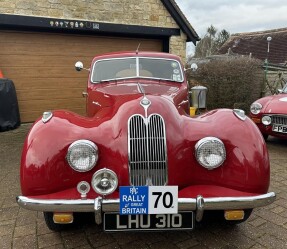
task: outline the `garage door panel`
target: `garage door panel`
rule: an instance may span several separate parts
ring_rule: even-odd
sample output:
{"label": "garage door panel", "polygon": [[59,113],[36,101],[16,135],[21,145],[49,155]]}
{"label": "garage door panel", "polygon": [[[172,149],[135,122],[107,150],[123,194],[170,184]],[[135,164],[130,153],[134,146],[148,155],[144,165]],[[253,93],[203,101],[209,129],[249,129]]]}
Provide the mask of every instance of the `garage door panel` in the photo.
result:
{"label": "garage door panel", "polygon": [[71,110],[75,108],[80,109],[85,109],[85,104],[86,102],[84,98],[80,97],[79,98],[69,99],[54,99],[49,101],[48,99],[40,100],[39,99],[33,100],[33,99],[21,101],[21,100],[18,101],[19,105],[20,108],[24,108],[25,110],[29,110],[40,111],[41,113],[44,111],[49,110],[64,109]]}
{"label": "garage door panel", "polygon": [[57,78],[51,78],[47,79],[39,78],[41,79],[33,78],[13,78],[14,84],[17,84],[17,92],[19,91],[28,89],[29,90],[32,88],[49,90],[52,89],[61,89],[65,87],[70,88],[78,88],[84,90],[86,89],[87,81],[88,74],[84,71],[79,73],[80,74],[85,74],[87,75],[83,78],[69,78],[71,79],[66,78],[64,82],[61,79]]}
{"label": "garage door panel", "polygon": [[67,78],[69,79],[73,78],[74,79],[79,79],[83,78],[83,75],[75,70],[74,67],[68,67],[70,68],[58,66],[60,67],[33,67],[35,68],[27,67],[19,67],[15,68],[11,67],[5,70],[5,76],[9,77],[9,78],[13,79],[12,77],[17,74],[17,78],[23,79],[40,78],[48,79],[51,77],[58,78],[59,81],[62,81]]}
{"label": "garage door panel", "polygon": [[74,100],[72,99],[82,97],[83,88],[73,88],[67,87],[64,92],[60,91],[59,90],[58,88],[50,89],[40,89],[36,88],[24,90],[19,90],[17,91],[18,101],[22,100],[29,99],[29,101],[34,100],[38,100],[47,99],[48,96],[52,96],[54,100],[56,99],[60,99],[64,97],[67,99]]}
{"label": "garage door panel", "polygon": [[40,61],[38,55],[33,55],[29,54],[25,56],[17,54],[15,55],[8,54],[10,55],[4,58],[2,63],[7,67],[27,67],[27,64],[29,64],[29,67],[44,67],[48,68],[52,66],[56,63],[58,64],[56,65],[66,65],[66,66],[74,69],[74,64],[79,60],[83,62],[86,67],[89,67],[92,59],[93,59],[93,56],[74,56],[70,54],[69,56],[57,55],[52,56],[52,55],[43,56]]}
{"label": "garage door panel", "polygon": [[49,33],[25,32],[25,36],[23,36],[24,32],[5,31],[1,31],[1,37],[0,44],[14,43],[19,44],[23,43],[27,45],[31,44],[35,45],[38,44],[42,44],[47,46],[51,45],[55,46],[60,44],[64,44],[87,47],[95,46],[97,44],[101,44],[99,45],[106,44],[116,46],[119,41],[123,43],[126,41],[131,44],[137,44],[141,41],[143,46],[152,44],[153,49],[154,48],[155,40],[141,38],[137,39],[126,38],[112,37],[98,37],[87,35],[79,35],[73,34],[75,35]]}
{"label": "garage door panel", "polygon": [[[31,111],[23,111],[21,114],[21,118],[25,120],[32,120],[34,121],[42,116],[43,112],[42,110],[36,110]],[[69,110],[74,112],[80,115],[85,115],[85,109],[81,108],[76,108],[70,109],[69,107]],[[48,110],[50,109],[45,109]]]}
{"label": "garage door panel", "polygon": [[[62,55],[69,56],[74,52],[72,51],[76,49],[75,55],[79,56],[86,53],[87,49],[86,48],[82,46],[78,48],[75,48],[75,46],[66,44],[57,44],[57,46],[50,45],[44,46],[42,45],[44,44],[35,44],[31,45],[31,47],[26,44],[10,44],[9,47],[6,45],[2,45],[1,43],[1,48],[4,49],[1,53],[4,54],[9,54],[13,55],[17,54],[24,55],[36,55],[40,56],[49,55],[47,56],[56,55]],[[97,50],[97,46],[93,48],[89,48],[89,51],[93,51]]]}
{"label": "garage door panel", "polygon": [[95,56],[102,53],[127,50],[135,50],[141,42],[140,50],[158,51],[162,51],[163,44],[161,40],[111,37],[100,37],[84,35],[79,35],[48,33],[5,31],[0,31],[0,69],[4,74],[4,76],[12,80],[15,85],[19,104],[21,119],[22,122],[30,122],[36,120],[45,110],[66,109],[74,111],[80,114],[84,114],[85,110],[85,100],[81,95],[82,91],[86,91],[86,86],[89,73],[86,71],[78,72],[73,68],[76,61],[82,61],[86,67],[90,67],[91,60]]}

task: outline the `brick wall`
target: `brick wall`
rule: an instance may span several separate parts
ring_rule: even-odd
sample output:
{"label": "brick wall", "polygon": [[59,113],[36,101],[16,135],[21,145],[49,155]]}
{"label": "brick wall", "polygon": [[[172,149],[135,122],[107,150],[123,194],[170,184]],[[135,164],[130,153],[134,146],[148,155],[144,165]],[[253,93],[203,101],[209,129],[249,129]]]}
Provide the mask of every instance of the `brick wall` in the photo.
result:
{"label": "brick wall", "polygon": [[[36,0],[0,0],[0,13],[9,14],[13,14],[33,16],[50,17],[72,19],[79,19],[93,21],[122,24],[172,28],[178,28],[178,26],[160,0],[89,0]],[[170,38],[170,52],[178,55],[182,57],[185,62],[186,54],[186,36],[182,32],[181,36],[175,36]]]}

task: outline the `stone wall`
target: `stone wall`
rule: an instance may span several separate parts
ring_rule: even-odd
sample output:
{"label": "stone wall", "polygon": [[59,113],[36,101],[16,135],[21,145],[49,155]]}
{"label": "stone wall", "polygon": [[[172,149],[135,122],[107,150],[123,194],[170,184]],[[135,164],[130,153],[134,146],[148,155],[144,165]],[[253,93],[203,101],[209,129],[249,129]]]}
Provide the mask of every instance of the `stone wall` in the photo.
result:
{"label": "stone wall", "polygon": [[[155,27],[174,28],[178,28],[178,26],[160,0],[89,0],[24,0],[0,0],[0,13],[7,14],[12,14],[47,17],[57,18],[76,19],[86,20],[90,21],[134,25],[151,26]],[[175,36],[170,38],[170,52],[179,55],[185,62],[186,52],[186,38],[185,34],[181,34],[181,36]]]}

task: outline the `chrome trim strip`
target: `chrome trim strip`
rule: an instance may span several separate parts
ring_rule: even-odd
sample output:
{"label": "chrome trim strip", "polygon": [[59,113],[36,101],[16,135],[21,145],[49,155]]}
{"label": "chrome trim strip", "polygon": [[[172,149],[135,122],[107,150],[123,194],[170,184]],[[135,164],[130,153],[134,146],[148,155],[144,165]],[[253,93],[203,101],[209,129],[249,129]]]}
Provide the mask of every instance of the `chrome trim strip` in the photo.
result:
{"label": "chrome trim strip", "polygon": [[[181,63],[177,60],[173,59],[159,57],[139,56],[129,56],[127,57],[121,57],[111,58],[101,59],[94,62],[92,68],[90,79],[91,83],[95,84],[95,83],[112,81],[117,80],[131,79],[140,78],[146,79],[157,80],[170,81],[178,83],[183,83],[184,81],[184,73],[182,69]],[[121,60],[130,59],[134,59],[135,57],[136,63],[136,76],[131,77],[117,78],[107,79],[99,81],[93,81],[93,78],[95,70],[96,63],[103,61]],[[179,67],[181,73],[182,81],[177,81],[169,79],[159,78],[153,77],[149,77],[139,76],[139,60],[142,59],[146,59],[159,60],[172,61],[178,63]]]}
{"label": "chrome trim strip", "polygon": [[[52,212],[56,211],[60,212],[62,211],[66,212],[70,211],[77,212],[94,212],[98,213],[103,212],[119,212],[120,199],[102,199],[102,196],[95,199],[91,199],[83,200],[79,199],[75,200],[46,200],[33,198],[29,198],[24,196],[17,196],[16,200],[19,206],[26,209],[37,211],[43,211]],[[196,198],[178,198],[178,211],[193,211],[198,210],[197,203],[204,203],[204,205],[201,205],[200,210],[215,210],[250,209],[265,206],[270,204],[275,201],[277,195],[273,192],[269,192],[269,193],[261,195],[249,197],[229,197],[207,198],[200,198],[200,195]]]}
{"label": "chrome trim strip", "polygon": [[80,199],[74,200],[59,199],[57,200],[39,199],[31,198],[23,196],[18,196],[17,195],[16,200],[19,206],[26,209],[35,211],[60,212],[67,212],[72,210],[75,212],[93,212],[95,211],[94,206],[95,200],[93,199],[88,199],[84,200]]}

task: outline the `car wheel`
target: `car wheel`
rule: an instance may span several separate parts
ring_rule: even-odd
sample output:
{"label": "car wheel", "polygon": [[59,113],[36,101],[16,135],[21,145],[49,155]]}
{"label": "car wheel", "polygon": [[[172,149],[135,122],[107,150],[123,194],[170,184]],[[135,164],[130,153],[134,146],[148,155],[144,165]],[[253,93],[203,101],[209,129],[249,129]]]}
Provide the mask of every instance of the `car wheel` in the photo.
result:
{"label": "car wheel", "polygon": [[68,224],[59,224],[54,222],[53,217],[53,213],[51,212],[44,212],[43,215],[44,213],[44,218],[47,226],[50,230],[58,232],[66,230],[74,226],[74,223]]}

